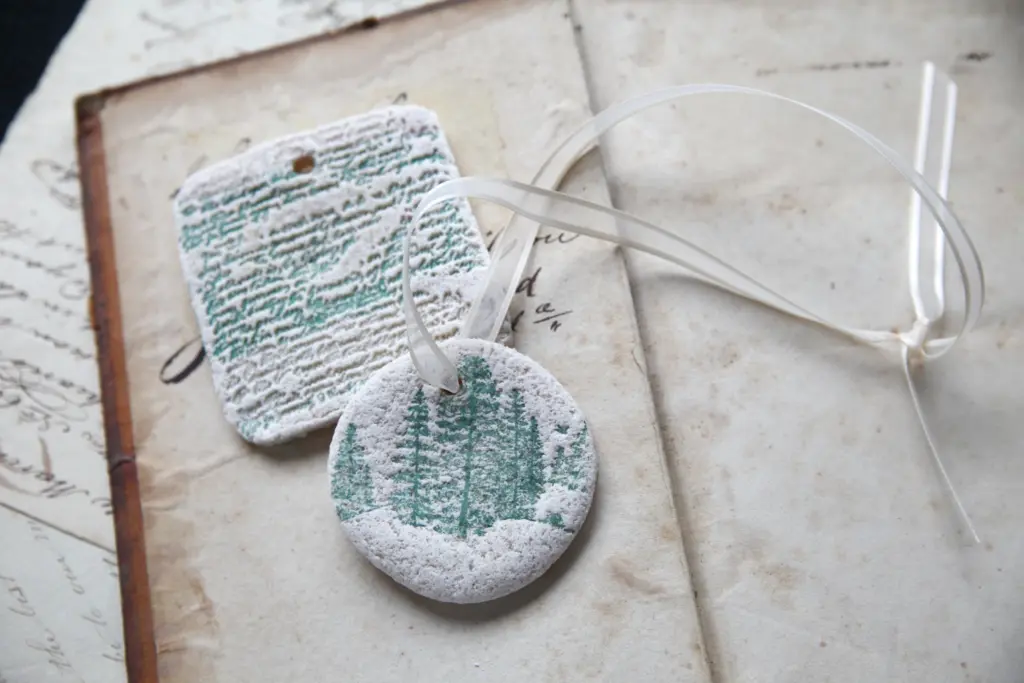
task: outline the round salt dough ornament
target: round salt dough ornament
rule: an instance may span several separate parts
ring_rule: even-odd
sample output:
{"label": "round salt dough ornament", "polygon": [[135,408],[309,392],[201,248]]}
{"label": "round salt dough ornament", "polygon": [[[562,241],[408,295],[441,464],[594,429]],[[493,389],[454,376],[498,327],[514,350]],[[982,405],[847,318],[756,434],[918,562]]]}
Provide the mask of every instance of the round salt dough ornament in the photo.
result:
{"label": "round salt dough ornament", "polygon": [[413,591],[442,602],[475,603],[498,598],[518,590],[540,576],[564,552],[585,520],[595,489],[597,459],[585,420],[567,391],[540,365],[509,347],[481,340],[456,338],[440,344],[459,370],[460,391],[453,395],[423,383],[409,355],[403,355],[374,374],[351,399],[338,424],[330,449],[329,469],[332,499],[351,542],[377,567]]}

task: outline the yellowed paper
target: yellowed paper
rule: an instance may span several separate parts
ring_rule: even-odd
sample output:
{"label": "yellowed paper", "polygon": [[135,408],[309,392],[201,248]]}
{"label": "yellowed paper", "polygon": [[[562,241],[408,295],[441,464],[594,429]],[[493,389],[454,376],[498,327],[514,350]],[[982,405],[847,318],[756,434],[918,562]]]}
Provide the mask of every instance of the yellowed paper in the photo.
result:
{"label": "yellowed paper", "polygon": [[[856,121],[913,159],[923,60],[933,60],[957,81],[960,94],[949,198],[975,240],[985,263],[990,294],[981,327],[948,357],[924,369],[926,410],[953,480],[983,537],[983,546],[970,548],[926,448],[897,360],[686,280],[672,267],[638,255],[628,260],[659,413],[684,521],[683,530],[716,681],[1017,681],[1024,665],[1019,639],[1024,552],[1019,539],[1024,513],[1017,501],[1024,474],[1020,453],[1024,347],[1021,343],[1020,217],[1024,198],[1014,180],[1024,171],[1024,88],[1020,44],[1024,16],[1014,3],[943,2],[923,4],[711,3],[579,2],[583,56],[590,70],[595,108],[659,86],[691,82],[727,82],[764,88],[809,102]],[[860,326],[906,327],[914,319],[906,282],[908,187],[890,168],[842,131],[791,107],[738,95],[696,97],[650,112],[612,132],[603,149],[617,206],[682,234],[824,317]],[[947,283],[954,315],[963,302],[951,271]]]}
{"label": "yellowed paper", "polygon": [[90,683],[117,680],[124,677],[124,659],[115,562],[106,551],[77,540],[8,508],[0,506],[0,535],[3,539],[5,551],[0,554],[0,631],[4,634],[1,679],[13,683],[23,681],[84,681]]}
{"label": "yellowed paper", "polygon": [[[113,0],[90,0],[58,50],[39,85],[7,132],[0,153],[5,192],[0,219],[0,538],[4,539],[1,595],[11,599],[0,606],[0,680],[10,683],[75,680],[87,683],[123,680],[125,673],[120,657],[120,604],[92,333],[88,316],[88,282],[77,175],[73,101],[81,93],[255,50],[403,9],[425,4],[425,0],[281,0],[226,4],[194,0],[142,0],[129,6]],[[68,573],[64,581],[51,570],[54,566]]]}
{"label": "yellowed paper", "polygon": [[[142,483],[148,554],[162,681],[320,679],[331,672],[356,680],[537,680],[580,677],[603,680],[707,680],[703,650],[621,255],[608,245],[553,234],[539,244],[516,316],[516,346],[549,369],[574,396],[591,423],[601,463],[596,498],[588,523],[565,557],[538,582],[501,601],[462,607],[433,603],[405,591],[366,562],[345,539],[330,502],[325,466],[329,431],[274,449],[256,449],[240,441],[221,414],[206,365],[175,384],[160,380],[165,361],[197,335],[181,272],[168,198],[192,167],[230,154],[238,148],[400,99],[436,110],[463,173],[527,178],[548,148],[589,113],[567,4],[536,1],[466,3],[133,91],[109,100],[102,114],[136,445]],[[587,196],[607,202],[602,171],[593,161],[575,175],[570,187]],[[490,232],[500,226],[500,212],[480,210],[481,223]]]}

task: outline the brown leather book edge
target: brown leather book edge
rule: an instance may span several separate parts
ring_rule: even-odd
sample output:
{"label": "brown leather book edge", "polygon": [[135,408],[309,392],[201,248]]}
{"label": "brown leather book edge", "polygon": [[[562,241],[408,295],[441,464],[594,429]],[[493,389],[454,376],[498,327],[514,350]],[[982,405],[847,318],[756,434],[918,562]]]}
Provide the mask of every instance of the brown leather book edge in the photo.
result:
{"label": "brown leather book edge", "polygon": [[[157,652],[147,567],[145,539],[138,473],[135,458],[129,388],[126,365],[104,147],[101,112],[108,98],[162,82],[220,68],[253,58],[293,49],[355,31],[375,29],[382,22],[373,16],[357,24],[255,53],[240,56],[83,95],[75,101],[76,131],[83,213],[92,288],[90,315],[96,339],[105,436],[121,591],[125,659],[128,683],[158,683]],[[405,19],[441,8],[466,3],[470,0],[446,0],[388,16],[386,22]]]}
{"label": "brown leather book edge", "polygon": [[84,96],[76,102],[77,141],[84,221],[92,288],[90,314],[97,344],[100,388],[121,592],[125,663],[129,683],[157,683],[157,661],[144,540],[144,527],[134,449],[132,423],[110,209],[101,119],[103,96]]}

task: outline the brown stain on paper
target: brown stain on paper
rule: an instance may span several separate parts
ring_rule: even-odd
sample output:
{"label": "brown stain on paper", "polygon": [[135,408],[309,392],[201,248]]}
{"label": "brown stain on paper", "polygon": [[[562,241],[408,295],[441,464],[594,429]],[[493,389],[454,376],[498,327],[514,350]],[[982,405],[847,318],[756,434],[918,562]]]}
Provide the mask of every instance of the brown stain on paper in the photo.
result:
{"label": "brown stain on paper", "polygon": [[[807,577],[804,571],[788,561],[777,560],[769,555],[768,549],[777,545],[765,533],[752,528],[742,527],[737,530],[737,542],[727,545],[729,571],[720,593],[728,593],[738,583],[753,579],[759,582],[773,604],[785,610],[795,610],[795,598],[802,589],[802,585]],[[801,561],[803,553],[796,551],[787,556],[785,560]]]}
{"label": "brown stain on paper", "polygon": [[664,589],[655,583],[639,575],[638,571],[628,559],[614,556],[608,560],[608,565],[613,578],[620,583],[630,589],[646,595],[657,595],[663,593]]}
{"label": "brown stain on paper", "polygon": [[[607,584],[608,590],[602,591],[601,597],[592,603],[596,618],[597,632],[596,637],[599,641],[598,653],[611,652],[618,646],[616,642],[629,627],[630,603],[637,599],[637,595],[654,597],[665,595],[666,589],[643,575],[640,567],[630,558],[620,555],[612,555],[604,563],[614,584]],[[547,680],[567,681],[572,680],[605,680],[605,659],[601,656],[589,657],[578,664],[570,677],[556,657],[552,659],[556,666],[549,670]],[[661,528],[661,538],[677,537],[675,527],[667,523]]]}
{"label": "brown stain on paper", "polygon": [[771,600],[783,607],[793,609],[793,593],[798,588],[803,575],[799,570],[786,563],[779,562],[765,565],[755,570],[755,574],[770,592]]}
{"label": "brown stain on paper", "polygon": [[190,558],[196,525],[178,515],[177,506],[187,493],[189,479],[184,473],[161,472],[139,461],[140,496],[144,512],[146,544],[160,681],[215,681],[210,648],[218,640],[219,628],[214,604],[206,593],[202,577],[192,565]]}

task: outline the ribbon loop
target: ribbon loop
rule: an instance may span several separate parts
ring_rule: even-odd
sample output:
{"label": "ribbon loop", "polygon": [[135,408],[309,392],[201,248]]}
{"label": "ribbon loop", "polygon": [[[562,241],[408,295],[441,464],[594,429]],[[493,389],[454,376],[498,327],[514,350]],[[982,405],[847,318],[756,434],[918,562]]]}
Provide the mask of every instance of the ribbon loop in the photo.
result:
{"label": "ribbon loop", "polygon": [[[523,271],[540,224],[601,239],[658,256],[683,268],[691,277],[871,346],[901,346],[904,372],[921,425],[935,461],[975,541],[978,536],[947,475],[922,412],[911,372],[915,357],[923,361],[943,356],[977,323],[984,302],[984,277],[981,261],[968,234],[946,201],[956,89],[945,75],[946,93],[942,151],[935,180],[938,190],[924,177],[936,72],[930,64],[925,66],[925,84],[921,121],[916,168],[904,161],[893,149],[859,126],[808,104],[776,94],[747,87],[716,84],[679,86],[656,91],[612,106],[587,121],[548,157],[530,185],[507,180],[470,177],[444,182],[422,198],[405,239],[403,266],[403,308],[407,323],[408,344],[414,364],[425,382],[452,392],[458,391],[458,372],[431,337],[413,301],[410,280],[410,234],[428,209],[447,200],[466,198],[488,200],[516,213],[496,242],[487,279],[462,328],[462,335],[494,340]],[[680,236],[677,230],[668,230],[627,213],[554,191],[570,168],[613,126],[643,110],[684,97],[706,93],[741,94],[765,97],[792,104],[832,121],[868,145],[898,171],[913,189],[911,212],[910,287],[917,317],[909,331],[859,329],[832,322],[806,309]],[[931,326],[944,312],[943,261],[947,247],[955,260],[964,290],[965,309],[956,334],[930,339]],[[922,265],[922,253],[931,258],[926,267]],[[606,227],[608,216],[614,219],[615,227]]]}

